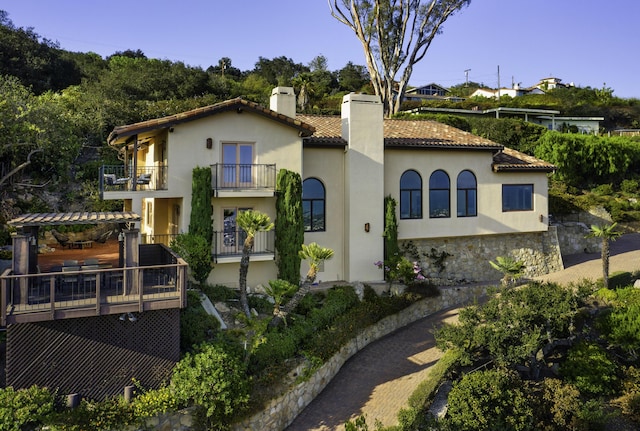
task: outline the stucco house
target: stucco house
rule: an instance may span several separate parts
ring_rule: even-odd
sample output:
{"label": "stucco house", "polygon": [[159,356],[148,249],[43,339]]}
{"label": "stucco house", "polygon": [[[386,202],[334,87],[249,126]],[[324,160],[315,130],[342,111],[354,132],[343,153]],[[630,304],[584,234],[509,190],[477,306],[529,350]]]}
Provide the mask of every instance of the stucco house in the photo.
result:
{"label": "stucco house", "polygon": [[[341,116],[297,115],[293,88],[279,87],[273,90],[269,108],[239,98],[174,115],[114,128],[107,142],[121,151],[124,165],[102,167],[101,189],[104,199],[123,199],[124,209],[142,214],[140,229],[143,242],[167,242],[172,235],[188,231],[191,206],[191,181],[194,166],[212,168],[213,248],[214,267],[208,281],[237,287],[243,236],[234,223],[236,214],[244,209],[259,210],[275,218],[276,172],[284,168],[299,173],[303,180],[305,243],[316,242],[335,251],[333,259],[326,261],[318,276],[320,281],[381,281],[384,273],[373,264],[383,258],[384,198],[390,194],[398,203],[399,242],[435,278],[474,281],[500,278],[487,262],[500,255],[510,255],[526,261],[528,274],[540,274],[559,269],[562,264],[555,234],[548,222],[547,174],[555,168],[550,164],[482,138],[434,121],[385,119],[377,96],[352,93],[343,97]],[[277,276],[273,232],[258,234],[248,276],[249,285],[263,284]],[[449,254],[443,271],[436,270],[430,256],[444,251]]]}

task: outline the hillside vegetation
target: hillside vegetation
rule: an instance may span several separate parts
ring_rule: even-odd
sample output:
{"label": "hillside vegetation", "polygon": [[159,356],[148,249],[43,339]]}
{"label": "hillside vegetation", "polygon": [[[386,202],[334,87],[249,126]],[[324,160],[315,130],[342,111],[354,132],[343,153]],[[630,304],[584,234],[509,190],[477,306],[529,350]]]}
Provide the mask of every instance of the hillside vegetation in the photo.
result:
{"label": "hillside vegetation", "polygon": [[[244,71],[234,67],[231,58],[222,58],[205,70],[178,62],[149,58],[140,50],[125,50],[104,58],[94,53],[67,52],[50,40],[41,38],[34,30],[15,27],[6,11],[0,11],[0,117],[0,224],[20,213],[71,210],[109,210],[118,208],[118,202],[100,201],[97,189],[98,169],[101,164],[119,164],[116,152],[105,144],[107,135],[116,126],[169,115],[236,97],[241,97],[266,105],[272,88],[278,85],[293,86],[298,96],[298,111],[308,113],[337,114],[342,96],[350,92],[372,92],[366,67],[349,62],[341,70],[327,70],[327,59],[319,55],[306,66],[284,56],[271,59],[259,57],[253,69]],[[576,195],[604,184],[619,192],[624,180],[638,181],[638,140],[550,134],[543,128],[512,118],[471,120],[446,116],[428,117],[448,123],[521,151],[541,157],[557,165],[556,179],[566,185],[566,192]],[[596,115],[605,117],[604,129],[638,127],[640,123],[640,100],[615,98],[612,88],[594,89],[588,88],[558,88],[542,95],[500,99],[500,105],[507,106],[558,109],[565,115]],[[455,104],[448,102],[428,102],[432,106],[489,108],[497,106],[498,101],[473,99]],[[453,93],[468,92],[473,88],[461,85],[452,88]],[[0,246],[8,240],[8,232],[0,229]],[[577,158],[583,161],[578,167],[566,162]]]}

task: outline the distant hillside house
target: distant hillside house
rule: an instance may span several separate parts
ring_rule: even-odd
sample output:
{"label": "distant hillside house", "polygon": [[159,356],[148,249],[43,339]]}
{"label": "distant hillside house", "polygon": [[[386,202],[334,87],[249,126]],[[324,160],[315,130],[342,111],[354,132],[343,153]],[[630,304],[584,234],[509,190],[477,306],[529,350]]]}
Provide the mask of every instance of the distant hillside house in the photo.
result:
{"label": "distant hillside house", "polygon": [[431,83],[424,86],[412,88],[405,91],[404,101],[412,101],[435,100],[446,100],[456,102],[463,101],[464,98],[449,95],[450,90],[435,83]]}
{"label": "distant hillside house", "polygon": [[530,94],[542,94],[546,93],[537,87],[521,88],[517,83],[511,88],[490,89],[488,88],[480,88],[473,92],[469,97],[471,98],[476,97],[493,98],[497,99],[504,96],[508,96],[513,98],[522,96]]}

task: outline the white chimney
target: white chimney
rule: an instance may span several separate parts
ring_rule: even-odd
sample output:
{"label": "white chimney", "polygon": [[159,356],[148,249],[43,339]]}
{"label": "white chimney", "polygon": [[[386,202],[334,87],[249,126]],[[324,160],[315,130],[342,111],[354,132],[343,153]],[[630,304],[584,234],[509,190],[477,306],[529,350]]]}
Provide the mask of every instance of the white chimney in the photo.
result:
{"label": "white chimney", "polygon": [[342,110],[342,136],[348,144],[345,156],[344,176],[345,186],[345,218],[344,223],[346,248],[349,252],[349,258],[345,265],[345,276],[348,281],[361,281],[382,280],[383,276],[381,271],[376,272],[371,263],[381,259],[384,253],[382,237],[384,221],[384,148],[383,123],[383,108],[378,96],[351,93],[343,97]]}
{"label": "white chimney", "polygon": [[293,118],[296,116],[296,99],[293,87],[275,87],[272,91],[270,99],[270,109],[286,116]]}

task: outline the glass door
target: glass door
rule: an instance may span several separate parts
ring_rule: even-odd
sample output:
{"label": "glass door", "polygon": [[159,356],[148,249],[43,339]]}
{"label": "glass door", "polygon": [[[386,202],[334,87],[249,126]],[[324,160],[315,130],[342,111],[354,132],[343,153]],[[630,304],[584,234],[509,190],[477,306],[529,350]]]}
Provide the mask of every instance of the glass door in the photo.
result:
{"label": "glass door", "polygon": [[252,186],[253,180],[253,176],[252,172],[253,166],[253,144],[229,143],[223,143],[222,147],[223,155],[223,186],[229,188],[248,188]]}

